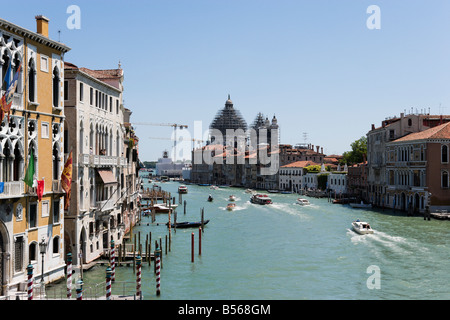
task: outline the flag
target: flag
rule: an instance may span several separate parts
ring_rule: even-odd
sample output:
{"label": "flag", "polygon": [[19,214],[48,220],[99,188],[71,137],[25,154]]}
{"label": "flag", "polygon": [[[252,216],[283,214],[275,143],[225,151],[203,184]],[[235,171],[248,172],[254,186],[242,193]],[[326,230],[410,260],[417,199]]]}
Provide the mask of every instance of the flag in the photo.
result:
{"label": "flag", "polygon": [[67,210],[69,205],[70,199],[71,190],[72,174],[72,152],[70,152],[68,159],[67,159],[65,164],[64,169],[61,175],[61,185],[64,191],[66,192],[65,207],[64,209]]}
{"label": "flag", "polygon": [[30,152],[30,159],[29,161],[27,170],[24,178],[24,182],[30,187],[33,187],[33,177],[35,173],[34,157],[33,153],[33,149],[31,149]]}
{"label": "flag", "polygon": [[[8,114],[8,120],[9,122],[9,118],[11,106],[13,101],[14,93],[16,89],[18,82],[21,69],[21,64],[20,64],[12,80],[13,81],[9,81],[9,72],[7,72],[7,76],[6,74],[4,81],[8,84],[6,91],[1,100],[2,108],[2,112]],[[8,71],[11,67],[11,65],[10,65]]]}
{"label": "flag", "polygon": [[44,180],[38,180],[37,183],[37,191],[38,201],[41,201],[42,199],[42,197],[44,189]]}

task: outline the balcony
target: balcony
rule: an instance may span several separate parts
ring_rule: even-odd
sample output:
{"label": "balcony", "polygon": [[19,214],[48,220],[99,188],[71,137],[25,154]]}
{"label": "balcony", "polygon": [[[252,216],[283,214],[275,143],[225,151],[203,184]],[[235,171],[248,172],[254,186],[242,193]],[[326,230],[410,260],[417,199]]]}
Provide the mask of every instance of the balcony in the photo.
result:
{"label": "balcony", "polygon": [[123,167],[127,165],[126,158],[113,156],[98,155],[80,154],[78,158],[78,161],[80,165],[84,165],[94,167],[108,167],[121,166]]}
{"label": "balcony", "polygon": [[114,210],[115,206],[116,199],[108,199],[110,200],[98,201],[96,203],[96,208],[97,210],[102,212]]}
{"label": "balcony", "polygon": [[13,182],[5,182],[4,184],[4,188],[3,193],[0,193],[0,199],[18,198],[23,196],[24,190],[24,182],[22,181],[17,181]]}
{"label": "balcony", "polygon": [[52,183],[52,191],[55,193],[64,193],[66,192],[62,189],[61,182],[60,180],[53,180]]}

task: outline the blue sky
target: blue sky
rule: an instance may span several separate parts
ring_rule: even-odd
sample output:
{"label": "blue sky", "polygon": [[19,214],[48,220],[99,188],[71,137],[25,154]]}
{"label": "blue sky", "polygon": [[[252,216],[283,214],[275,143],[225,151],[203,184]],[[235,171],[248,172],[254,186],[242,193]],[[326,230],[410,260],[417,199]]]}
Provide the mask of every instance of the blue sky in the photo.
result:
{"label": "blue sky", "polygon": [[[202,121],[205,131],[219,109],[223,108],[228,94],[249,125],[260,111],[271,118],[276,115],[280,128],[281,143],[292,144],[304,141],[303,132],[307,133],[307,143],[323,146],[325,154],[341,154],[350,149],[350,144],[368,132],[373,122],[377,127],[387,117],[430,108],[431,114],[450,114],[450,18],[450,2],[446,0],[391,0],[387,1],[343,0],[276,1],[256,0],[183,0],[137,1],[97,0],[93,1],[59,0],[27,1],[17,0],[13,6],[2,6],[1,17],[35,32],[35,15],[42,14],[50,18],[50,38],[61,41],[72,48],[64,60],[92,69],[116,68],[120,59],[125,76],[125,106],[133,111],[132,122],[169,123],[187,124],[192,136],[194,121]],[[149,137],[171,138],[172,127],[139,125],[135,128],[140,140],[140,160],[156,160],[165,148],[170,151],[173,142]],[[65,10],[73,3],[81,8],[81,29],[69,30],[65,24],[70,15]],[[381,11],[381,30],[369,30],[365,24],[370,15],[366,11],[370,5],[378,5]]]}

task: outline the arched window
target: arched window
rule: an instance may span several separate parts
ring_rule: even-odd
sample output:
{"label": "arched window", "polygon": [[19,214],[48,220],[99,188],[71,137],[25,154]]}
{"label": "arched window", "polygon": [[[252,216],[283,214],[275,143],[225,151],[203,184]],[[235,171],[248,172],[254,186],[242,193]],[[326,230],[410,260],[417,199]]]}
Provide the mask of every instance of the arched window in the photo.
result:
{"label": "arched window", "polygon": [[57,108],[61,107],[59,106],[60,98],[60,80],[59,71],[57,67],[56,66],[53,70],[53,107]]}
{"label": "arched window", "polygon": [[32,242],[29,246],[29,261],[37,261],[37,244],[36,242]]}
{"label": "arched window", "polygon": [[449,186],[449,178],[448,171],[442,171],[441,182],[442,188],[448,188]]}
{"label": "arched window", "polygon": [[36,91],[36,82],[37,84],[36,77],[37,73],[36,72],[35,62],[33,58],[31,58],[28,65],[29,66],[28,81],[28,98],[30,102],[36,102],[37,100]]}
{"label": "arched window", "polygon": [[58,254],[59,252],[59,243],[60,238],[57,236],[56,235],[53,239],[52,243],[53,253],[54,254]]}
{"label": "arched window", "polygon": [[441,162],[444,163],[448,163],[448,146],[446,145],[442,145],[441,150]]}
{"label": "arched window", "polygon": [[[3,63],[2,67],[2,71],[1,78],[3,82],[2,81],[1,89],[5,91],[8,85],[3,79],[5,79],[7,72],[8,71],[11,59],[10,59],[5,50],[5,52],[2,57]],[[9,70],[10,72],[12,71],[10,70]],[[10,74],[11,76],[11,73]]]}

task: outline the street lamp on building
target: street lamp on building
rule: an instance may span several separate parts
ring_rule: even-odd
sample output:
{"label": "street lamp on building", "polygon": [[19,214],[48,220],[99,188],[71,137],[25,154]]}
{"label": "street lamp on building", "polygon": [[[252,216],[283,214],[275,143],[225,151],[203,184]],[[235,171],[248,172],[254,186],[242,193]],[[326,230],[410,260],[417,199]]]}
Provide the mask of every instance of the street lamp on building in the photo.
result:
{"label": "street lamp on building", "polygon": [[39,249],[42,256],[42,273],[41,282],[44,282],[44,256],[46,252],[47,244],[45,241],[44,237],[39,244]]}

